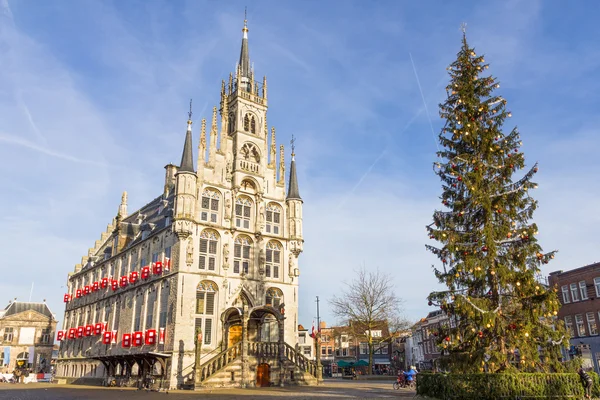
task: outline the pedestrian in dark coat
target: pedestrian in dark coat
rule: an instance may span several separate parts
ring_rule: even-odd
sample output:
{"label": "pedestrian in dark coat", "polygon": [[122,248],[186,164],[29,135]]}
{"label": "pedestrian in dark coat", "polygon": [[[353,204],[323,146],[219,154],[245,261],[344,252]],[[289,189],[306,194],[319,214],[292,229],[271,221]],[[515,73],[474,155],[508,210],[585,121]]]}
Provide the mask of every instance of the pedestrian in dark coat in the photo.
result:
{"label": "pedestrian in dark coat", "polygon": [[583,386],[584,384],[585,394],[585,398],[590,400],[591,396],[591,390],[593,385],[593,381],[589,374],[582,368],[579,369],[579,373]]}

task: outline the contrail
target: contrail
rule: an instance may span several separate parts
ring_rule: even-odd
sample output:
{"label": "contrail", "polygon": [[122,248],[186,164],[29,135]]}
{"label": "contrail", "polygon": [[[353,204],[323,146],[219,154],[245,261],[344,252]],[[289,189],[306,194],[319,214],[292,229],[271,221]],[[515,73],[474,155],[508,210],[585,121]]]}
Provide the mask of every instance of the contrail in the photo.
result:
{"label": "contrail", "polygon": [[76,157],[66,154],[54,151],[23,139],[7,135],[0,134],[0,142],[3,142],[23,147],[57,158],[77,163],[86,164],[104,167],[111,167],[111,165],[104,163],[91,160],[84,159]]}
{"label": "contrail", "polygon": [[[359,180],[351,190],[342,201],[339,206],[339,210],[343,207],[352,194],[353,195],[356,190],[361,184],[372,170],[378,162],[385,154],[389,147],[389,143],[381,153],[369,167]],[[412,124],[421,113],[425,109],[421,108],[409,121],[406,125],[398,135],[399,136],[403,134]]]}
{"label": "contrail", "polygon": [[432,136],[436,145],[436,147],[439,153],[439,146],[437,141],[435,137],[435,134],[431,118],[430,117],[426,101],[423,92],[418,75],[413,58],[411,53],[409,51],[409,54],[411,62],[416,79],[417,83],[423,103],[425,108],[426,114],[428,119],[432,134]]}

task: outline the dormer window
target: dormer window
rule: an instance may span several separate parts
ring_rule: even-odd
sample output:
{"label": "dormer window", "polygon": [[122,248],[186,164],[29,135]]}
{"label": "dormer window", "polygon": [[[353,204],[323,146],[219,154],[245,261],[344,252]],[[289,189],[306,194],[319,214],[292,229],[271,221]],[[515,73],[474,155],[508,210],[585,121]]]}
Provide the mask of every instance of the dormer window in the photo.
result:
{"label": "dormer window", "polygon": [[201,209],[201,220],[213,223],[218,223],[218,217],[220,194],[213,190],[209,189],[205,189],[202,194]]}

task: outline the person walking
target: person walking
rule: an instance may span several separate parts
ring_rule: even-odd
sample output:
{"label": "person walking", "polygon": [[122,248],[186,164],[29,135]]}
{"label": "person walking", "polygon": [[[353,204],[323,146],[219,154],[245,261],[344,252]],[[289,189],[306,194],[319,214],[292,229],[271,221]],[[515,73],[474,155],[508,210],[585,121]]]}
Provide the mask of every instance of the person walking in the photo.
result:
{"label": "person walking", "polygon": [[585,390],[585,398],[587,399],[591,399],[591,390],[593,385],[593,381],[589,374],[582,368],[580,368],[578,372]]}

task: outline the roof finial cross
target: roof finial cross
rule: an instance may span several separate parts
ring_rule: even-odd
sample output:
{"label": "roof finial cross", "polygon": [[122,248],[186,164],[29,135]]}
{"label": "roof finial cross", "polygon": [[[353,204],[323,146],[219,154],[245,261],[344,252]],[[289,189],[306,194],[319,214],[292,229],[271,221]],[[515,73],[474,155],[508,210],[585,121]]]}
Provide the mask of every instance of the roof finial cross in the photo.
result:
{"label": "roof finial cross", "polygon": [[462,34],[466,33],[467,24],[468,23],[465,22],[461,23],[460,28],[460,30],[464,33]]}
{"label": "roof finial cross", "polygon": [[190,102],[188,115],[188,119],[191,120],[192,116],[192,99],[190,99]]}
{"label": "roof finial cross", "polygon": [[292,137],[290,142],[292,151],[292,155],[296,154],[295,153],[295,143],[296,139],[292,133]]}

